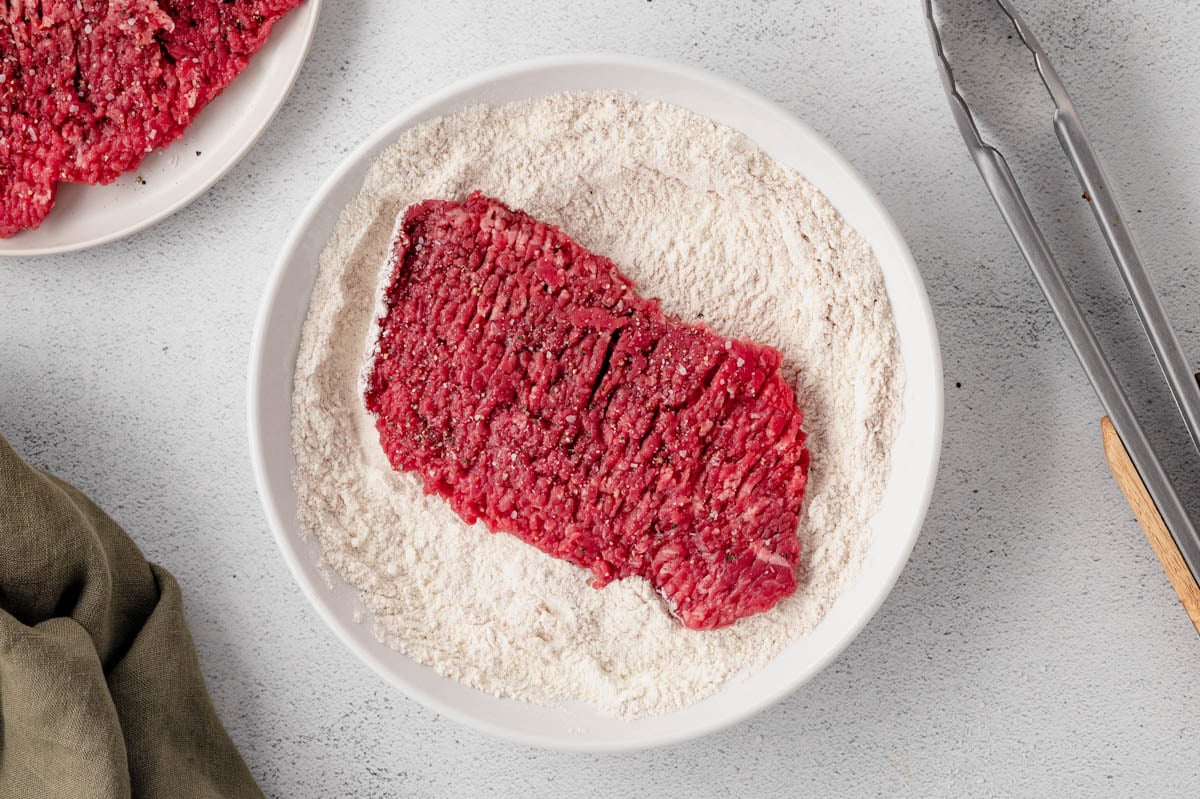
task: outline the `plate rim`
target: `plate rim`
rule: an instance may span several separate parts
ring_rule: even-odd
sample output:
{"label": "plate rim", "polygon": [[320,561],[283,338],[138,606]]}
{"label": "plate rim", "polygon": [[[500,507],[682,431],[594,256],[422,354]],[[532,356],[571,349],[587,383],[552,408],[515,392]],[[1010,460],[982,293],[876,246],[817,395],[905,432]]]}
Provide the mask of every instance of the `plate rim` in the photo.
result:
{"label": "plate rim", "polygon": [[[46,246],[0,248],[0,258],[14,258],[58,255],[89,250],[132,236],[164,220],[201,197],[241,161],[265,133],[290,95],[306,61],[318,24],[323,0],[305,0],[303,10],[307,15],[302,33],[302,43],[296,53],[296,61],[279,93],[250,136],[246,137],[233,153],[191,190],[180,193],[177,197],[159,207],[154,213],[116,229],[75,242]],[[273,26],[283,22],[281,17]],[[273,28],[267,44],[275,32]],[[302,11],[299,7],[292,11]]]}
{"label": "plate rim", "polygon": [[[247,411],[252,466],[257,487],[275,544],[305,597],[342,644],[386,682],[432,710],[466,726],[506,740],[547,749],[588,752],[640,751],[684,742],[731,727],[780,702],[838,658],[882,607],[909,559],[927,517],[939,469],[944,428],[944,387],[940,338],[924,281],[903,235],[875,191],[847,159],[822,136],[790,111],[754,90],[703,69],[656,58],[615,53],[573,53],[527,59],[488,68],[458,80],[410,104],[380,126],[348,153],[310,198],[285,239],[265,287],[256,316],[248,366]],[[259,408],[261,397],[260,377],[264,374],[265,336],[291,261],[306,231],[332,191],[366,154],[407,128],[429,110],[457,96],[520,75],[566,66],[627,67],[651,69],[717,88],[779,117],[806,133],[828,159],[855,182],[857,191],[896,248],[895,258],[915,292],[913,308],[927,334],[930,381],[935,390],[928,399],[931,422],[930,457],[921,482],[923,488],[911,526],[902,543],[903,557],[896,557],[862,612],[838,634],[837,641],[802,675],[768,691],[727,716],[686,729],[617,741],[596,741],[531,734],[462,711],[426,690],[406,681],[351,635],[346,621],[336,614],[317,580],[310,577],[301,561],[300,532],[285,529],[267,478]],[[295,363],[287,365],[286,372],[294,380]]]}

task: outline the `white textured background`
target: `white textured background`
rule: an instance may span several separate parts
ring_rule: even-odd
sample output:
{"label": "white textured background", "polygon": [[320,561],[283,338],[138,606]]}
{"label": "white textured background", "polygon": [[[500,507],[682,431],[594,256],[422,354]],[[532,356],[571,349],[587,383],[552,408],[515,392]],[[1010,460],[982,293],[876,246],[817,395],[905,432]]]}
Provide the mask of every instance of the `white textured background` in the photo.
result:
{"label": "white textured background", "polygon": [[[255,149],[207,195],[169,220],[128,240],[78,255],[0,263],[0,429],[29,459],[78,484],[121,521],[149,555],[178,576],[215,704],[267,794],[274,797],[901,795],[924,796],[1191,796],[1200,762],[1200,644],[1103,464],[1094,396],[969,161],[941,95],[917,0],[507,2],[327,0],[313,49],[287,106]],[[943,464],[928,524],[892,596],[861,636],[829,669],[782,704],[733,729],[671,750],[593,757],[544,752],[498,742],[435,716],[382,683],[334,640],[295,587],[269,536],[250,473],[244,420],[245,368],[255,309],[277,249],[303,204],[349,149],[405,105],[457,78],[501,62],[581,49],[632,52],[696,64],[756,89],[804,118],[854,162],[892,210],[921,267],[937,314],[945,359],[947,410]],[[1200,358],[1200,161],[1195,144],[1200,126],[1200,6],[1186,0],[1026,0],[1020,3],[1068,82],[1112,173],[1185,346]],[[1200,460],[1190,451],[1113,270],[1048,128],[1048,100],[1031,89],[1029,66],[982,0],[954,0],[959,59],[987,59],[978,89],[1062,260],[1121,370],[1151,418],[1182,493],[1200,506]]]}

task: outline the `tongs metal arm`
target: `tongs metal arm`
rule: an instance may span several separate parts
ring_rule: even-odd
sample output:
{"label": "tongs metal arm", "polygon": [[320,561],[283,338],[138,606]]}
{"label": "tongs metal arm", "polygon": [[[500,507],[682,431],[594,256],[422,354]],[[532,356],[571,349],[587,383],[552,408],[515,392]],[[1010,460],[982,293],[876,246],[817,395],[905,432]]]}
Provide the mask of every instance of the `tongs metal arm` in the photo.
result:
{"label": "tongs metal arm", "polygon": [[1157,292],[1099,158],[1086,134],[1082,121],[1066,88],[1039,42],[1009,0],[996,0],[1012,22],[1021,41],[1032,54],[1039,74],[1056,107],[1053,124],[1057,136],[1088,199],[1103,236],[1112,254],[1195,446],[1200,449],[1200,387],[1195,378],[1194,370],[1169,322],[1168,316]]}
{"label": "tongs metal arm", "polygon": [[[1036,222],[1002,153],[982,139],[969,107],[959,91],[935,20],[932,0],[925,0],[926,17],[942,80],[956,122],[981,175],[1059,321],[1194,579],[1200,583],[1200,537],[1154,452],[1100,344],[1071,291]],[[1099,165],[1066,90],[1042,50],[1007,0],[997,0],[1034,56],[1041,75],[1056,104],[1054,128],[1093,202],[1093,207],[1178,402],[1194,438],[1200,443],[1200,392],[1170,326]]]}

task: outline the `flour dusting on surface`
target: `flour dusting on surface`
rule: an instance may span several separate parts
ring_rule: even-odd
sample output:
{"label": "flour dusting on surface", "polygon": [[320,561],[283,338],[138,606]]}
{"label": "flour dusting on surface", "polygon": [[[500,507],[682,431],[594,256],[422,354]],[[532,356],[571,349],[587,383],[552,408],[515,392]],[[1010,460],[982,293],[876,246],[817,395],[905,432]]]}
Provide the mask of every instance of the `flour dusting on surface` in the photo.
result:
{"label": "flour dusting on surface", "polygon": [[[295,373],[293,432],[301,533],[320,539],[324,565],[355,587],[381,641],[439,672],[493,694],[545,704],[582,700],[605,714],[633,718],[667,712],[714,694],[728,679],[762,667],[813,627],[856,575],[870,543],[867,525],[886,484],[903,380],[894,327],[880,269],[869,248],[816,189],[736,132],[681,108],[606,93],[558,95],[495,108],[477,107],[409,129],[372,165],[359,196],[348,205],[323,253]],[[720,333],[768,344],[783,352],[783,371],[804,413],[812,464],[799,532],[802,544],[799,590],[770,610],[715,631],[688,630],[672,618],[646,581],[631,578],[594,591],[590,572],[542,553],[512,536],[490,534],[482,524],[468,526],[440,499],[423,495],[419,476],[390,469],[363,403],[360,376],[373,344],[381,281],[398,214],[423,198],[462,199],[476,188],[561,229],[584,247],[612,259],[643,296],[660,298],[665,311],[689,322],[702,321]]]}

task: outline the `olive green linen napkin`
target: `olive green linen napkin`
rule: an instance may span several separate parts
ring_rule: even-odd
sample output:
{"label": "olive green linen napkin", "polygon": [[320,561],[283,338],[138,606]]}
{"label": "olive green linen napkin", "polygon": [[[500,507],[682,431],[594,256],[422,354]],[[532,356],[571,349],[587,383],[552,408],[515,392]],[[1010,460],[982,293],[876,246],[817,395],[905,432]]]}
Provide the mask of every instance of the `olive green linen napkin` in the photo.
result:
{"label": "olive green linen napkin", "polygon": [[127,797],[262,798],[261,793],[211,706],[184,617],[179,586],[168,572],[148,562],[118,525],[75,488],[24,463],[0,436],[0,799],[123,799]]}

